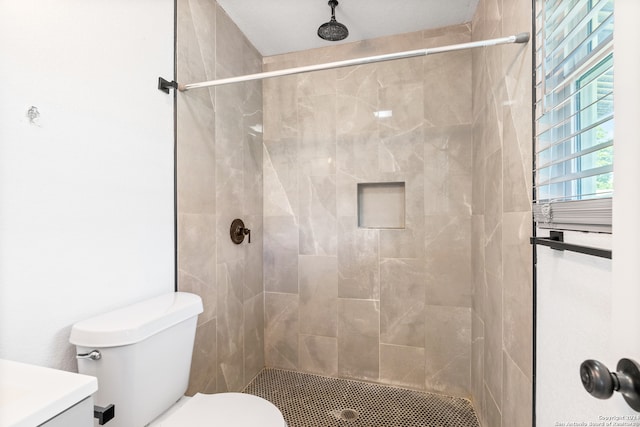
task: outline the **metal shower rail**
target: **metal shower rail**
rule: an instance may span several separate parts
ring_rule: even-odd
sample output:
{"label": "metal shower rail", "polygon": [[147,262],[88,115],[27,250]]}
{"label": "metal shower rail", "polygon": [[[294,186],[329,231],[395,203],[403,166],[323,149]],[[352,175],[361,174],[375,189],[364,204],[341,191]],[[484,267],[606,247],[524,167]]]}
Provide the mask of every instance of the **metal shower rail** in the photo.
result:
{"label": "metal shower rail", "polygon": [[169,94],[169,88],[173,88],[182,91],[223,85],[289,75],[353,66],[428,55],[474,48],[516,43],[527,43],[530,38],[530,34],[527,32],[510,36],[486,40],[465,43],[432,48],[428,48],[347,60],[319,64],[258,73],[197,83],[185,84],[180,84],[174,81],[169,82],[161,78],[159,80],[158,89],[162,90]]}

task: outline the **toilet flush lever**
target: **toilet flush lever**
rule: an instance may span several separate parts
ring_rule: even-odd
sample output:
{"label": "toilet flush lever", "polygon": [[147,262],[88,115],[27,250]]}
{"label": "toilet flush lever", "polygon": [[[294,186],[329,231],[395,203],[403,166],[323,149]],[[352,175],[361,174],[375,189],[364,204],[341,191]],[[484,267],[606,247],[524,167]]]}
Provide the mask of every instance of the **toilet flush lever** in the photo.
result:
{"label": "toilet flush lever", "polygon": [[81,354],[77,354],[76,357],[78,359],[83,359],[100,360],[102,356],[101,355],[100,351],[96,350],[92,350],[92,351],[87,353]]}

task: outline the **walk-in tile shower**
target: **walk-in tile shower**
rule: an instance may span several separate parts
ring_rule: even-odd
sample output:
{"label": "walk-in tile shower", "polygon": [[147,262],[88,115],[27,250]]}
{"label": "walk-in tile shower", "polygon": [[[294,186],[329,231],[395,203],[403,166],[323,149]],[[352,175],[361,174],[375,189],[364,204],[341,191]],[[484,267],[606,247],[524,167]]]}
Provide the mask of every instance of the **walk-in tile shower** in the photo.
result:
{"label": "walk-in tile shower", "polygon": [[[528,245],[529,203],[531,51],[528,45],[504,46],[318,72],[178,93],[178,289],[201,294],[206,305],[197,330],[190,392],[241,391],[266,368],[360,381],[471,399],[484,425],[528,425],[531,397],[530,249]],[[262,58],[221,8],[211,1],[178,0],[178,82],[189,83],[337,60],[465,42],[530,31],[530,2],[481,0],[472,23],[308,51]],[[376,226],[359,220],[358,184],[374,186],[394,182],[399,189],[387,203],[402,203],[402,221]],[[235,244],[229,239],[229,225],[238,217],[251,229],[251,243]]]}

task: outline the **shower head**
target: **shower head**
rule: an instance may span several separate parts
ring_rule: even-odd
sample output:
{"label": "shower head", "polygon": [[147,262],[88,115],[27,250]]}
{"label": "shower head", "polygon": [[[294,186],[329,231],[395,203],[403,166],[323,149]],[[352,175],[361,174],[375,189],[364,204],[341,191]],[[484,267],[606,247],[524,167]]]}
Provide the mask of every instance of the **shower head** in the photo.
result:
{"label": "shower head", "polygon": [[319,37],[325,40],[332,41],[339,41],[345,39],[349,34],[348,30],[346,26],[336,21],[335,16],[335,8],[338,4],[338,1],[334,0],[330,0],[328,4],[331,8],[331,17],[330,21],[323,24],[319,27],[317,33]]}

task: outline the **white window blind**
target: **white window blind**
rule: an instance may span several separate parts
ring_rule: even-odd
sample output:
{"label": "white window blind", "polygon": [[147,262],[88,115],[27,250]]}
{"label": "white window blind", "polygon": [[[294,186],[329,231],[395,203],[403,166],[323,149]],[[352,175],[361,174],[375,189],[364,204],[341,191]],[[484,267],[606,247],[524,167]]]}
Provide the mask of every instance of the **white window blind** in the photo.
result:
{"label": "white window blind", "polygon": [[534,219],[539,227],[611,232],[611,199],[613,195],[613,150],[614,128],[613,93],[613,0],[536,0],[536,79],[535,182]]}

